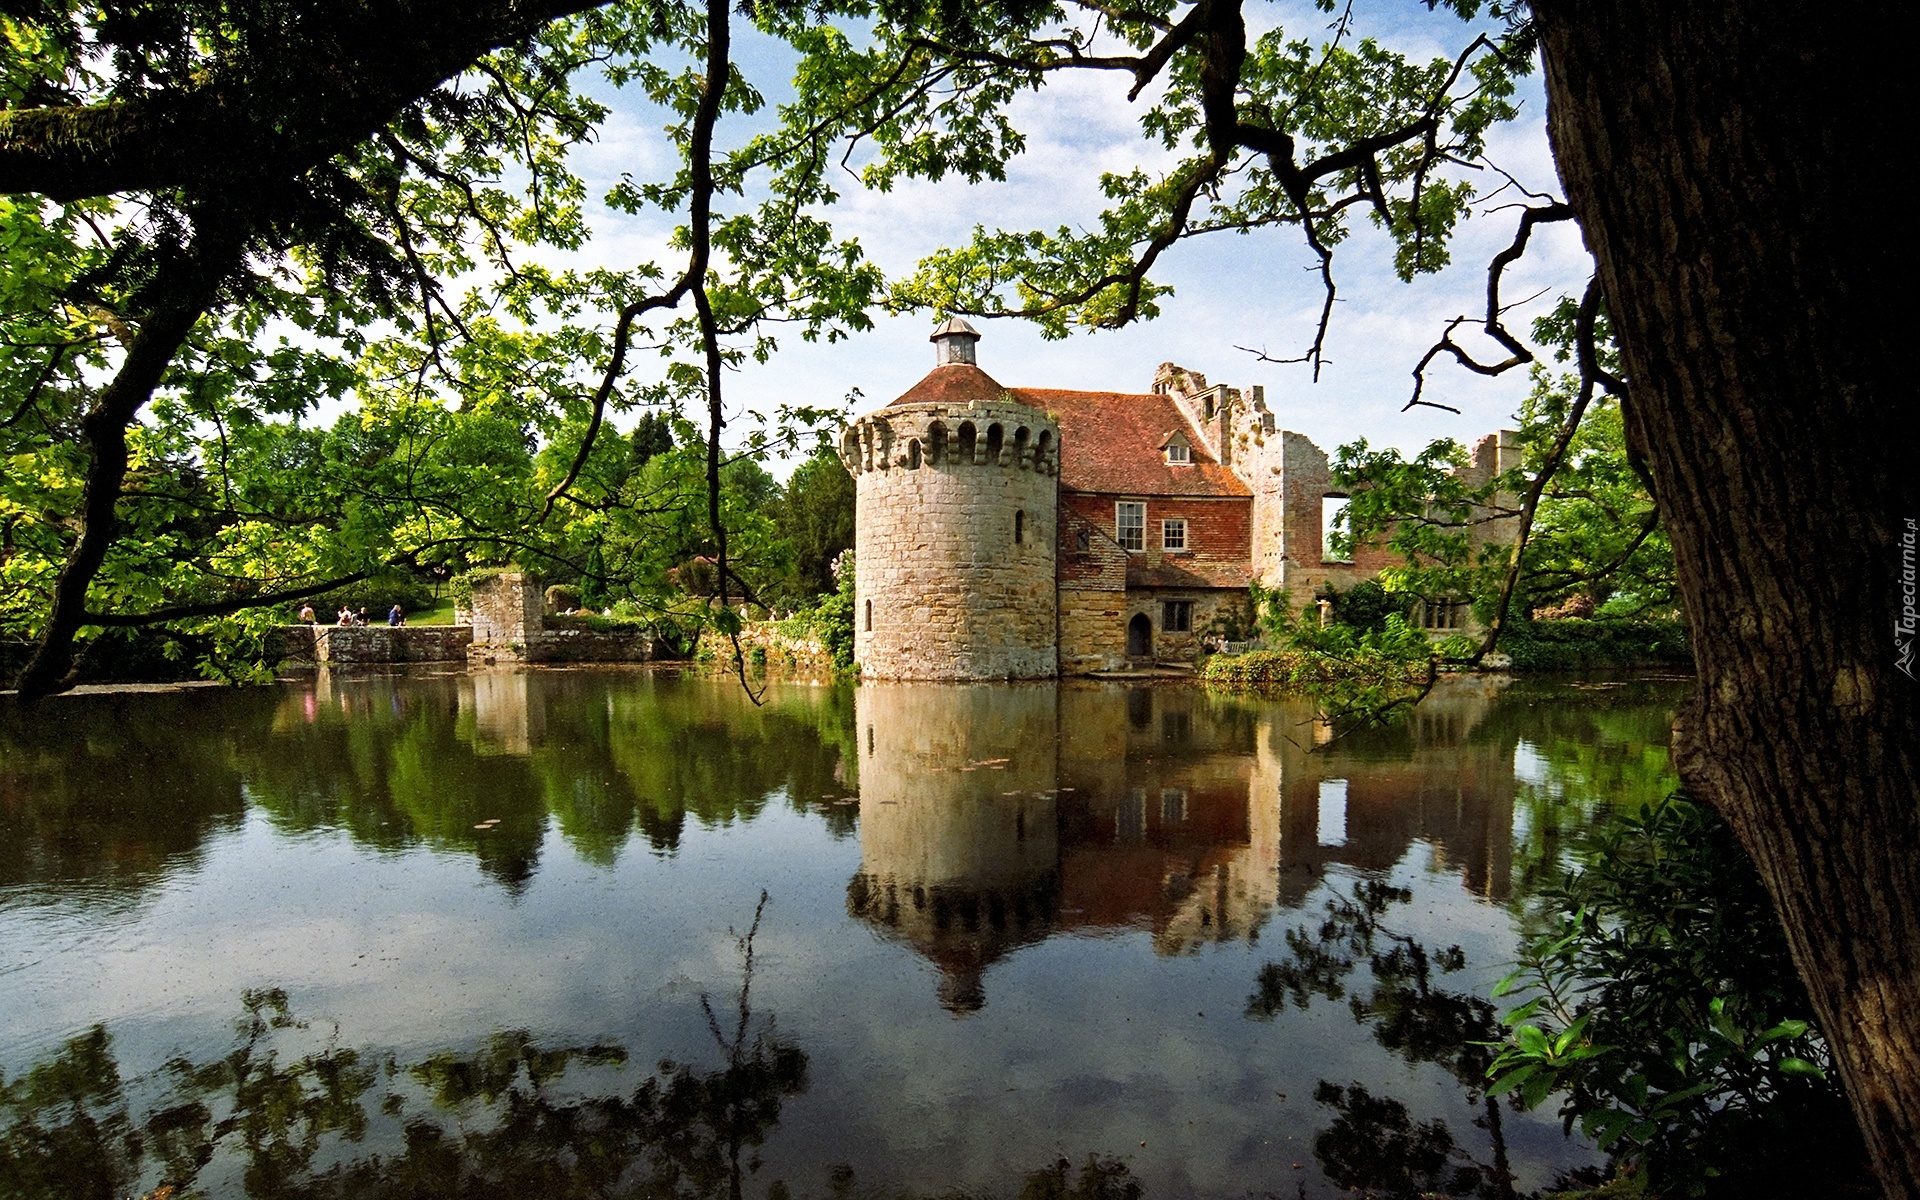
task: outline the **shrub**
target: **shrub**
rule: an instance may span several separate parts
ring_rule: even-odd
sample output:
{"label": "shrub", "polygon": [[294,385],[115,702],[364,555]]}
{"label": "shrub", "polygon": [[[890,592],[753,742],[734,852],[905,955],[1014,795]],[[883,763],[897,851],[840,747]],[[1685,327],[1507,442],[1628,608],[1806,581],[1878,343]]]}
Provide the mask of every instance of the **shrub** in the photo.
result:
{"label": "shrub", "polygon": [[477,586],[487,580],[520,569],[513,566],[475,567],[455,575],[450,582],[449,591],[459,606],[470,608],[472,604],[473,592]]}
{"label": "shrub", "polygon": [[1363,631],[1385,632],[1389,615],[1397,615],[1404,619],[1410,614],[1412,597],[1389,591],[1376,581],[1366,579],[1344,593],[1336,591],[1330,593],[1333,620],[1339,624]]}
{"label": "shrub", "polygon": [[1548,927],[1522,954],[1520,967],[1494,990],[1529,997],[1505,1017],[1512,1030],[1491,1068],[1491,1095],[1514,1091],[1528,1108],[1562,1092],[1561,1114],[1570,1129],[1576,1122],[1618,1159],[1642,1169],[1657,1195],[1796,1196],[1872,1195],[1860,1142],[1840,1087],[1828,1072],[1829,1055],[1789,956],[1784,936],[1756,871],[1724,823],[1706,807],[1677,795],[1613,816],[1576,851],[1580,866],[1543,894]]}
{"label": "shrub", "polygon": [[1686,627],[1678,621],[1625,621],[1569,619],[1565,620],[1516,622],[1503,631],[1498,648],[1511,657],[1513,669],[1524,671],[1562,671],[1649,666],[1690,667],[1693,660]]}

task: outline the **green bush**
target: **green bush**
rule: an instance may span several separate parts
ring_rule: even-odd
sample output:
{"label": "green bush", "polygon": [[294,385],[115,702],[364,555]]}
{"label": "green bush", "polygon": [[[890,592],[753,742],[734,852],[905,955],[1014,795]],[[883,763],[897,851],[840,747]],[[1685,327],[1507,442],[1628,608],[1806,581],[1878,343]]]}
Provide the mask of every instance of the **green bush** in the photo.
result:
{"label": "green bush", "polygon": [[545,625],[552,630],[581,630],[610,633],[636,633],[656,632],[656,623],[648,619],[618,615],[612,616],[590,613],[558,614],[544,618]]}
{"label": "green bush", "polygon": [[1330,591],[1333,621],[1339,624],[1363,631],[1385,632],[1389,615],[1397,615],[1404,619],[1410,615],[1413,598],[1404,594],[1389,592],[1378,581],[1364,580],[1345,592]]}
{"label": "green bush", "polygon": [[1523,671],[1567,671],[1600,668],[1627,668],[1649,666],[1691,667],[1692,653],[1686,627],[1678,621],[1623,621],[1570,619],[1550,621],[1519,621],[1503,630],[1498,649],[1511,656],[1513,669]]}
{"label": "green bush", "polygon": [[1677,795],[1614,816],[1575,851],[1579,866],[1540,896],[1547,925],[1494,993],[1527,997],[1505,1017],[1511,1033],[1491,1068],[1491,1095],[1514,1092],[1528,1108],[1559,1092],[1568,1128],[1577,1123],[1617,1160],[1645,1172],[1653,1194],[1743,1197],[1872,1195],[1860,1141],[1786,946],[1785,937],[1755,870],[1725,824],[1705,806]]}
{"label": "green bush", "polygon": [[458,605],[471,608],[474,588],[485,581],[503,574],[519,570],[519,568],[511,566],[475,567],[456,575],[449,581],[449,590]]}
{"label": "green bush", "polygon": [[839,582],[835,592],[820,596],[813,608],[802,610],[775,624],[777,630],[787,637],[816,637],[837,671],[848,671],[854,669],[854,555],[849,551],[837,559]]}

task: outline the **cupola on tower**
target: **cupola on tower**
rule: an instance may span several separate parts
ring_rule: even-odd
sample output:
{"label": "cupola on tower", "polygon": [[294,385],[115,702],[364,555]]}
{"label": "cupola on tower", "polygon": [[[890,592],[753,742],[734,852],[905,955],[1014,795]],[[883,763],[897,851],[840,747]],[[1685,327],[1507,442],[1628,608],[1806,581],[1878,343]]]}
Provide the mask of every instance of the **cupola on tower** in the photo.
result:
{"label": "cupola on tower", "polygon": [[888,406],[859,418],[843,431],[839,452],[856,481],[855,657],[868,677],[915,679],[1031,679],[1057,676],[1056,522],[1058,518],[1059,425],[1044,412],[1019,400],[976,365],[977,330],[955,317],[932,333],[937,363],[927,376]]}

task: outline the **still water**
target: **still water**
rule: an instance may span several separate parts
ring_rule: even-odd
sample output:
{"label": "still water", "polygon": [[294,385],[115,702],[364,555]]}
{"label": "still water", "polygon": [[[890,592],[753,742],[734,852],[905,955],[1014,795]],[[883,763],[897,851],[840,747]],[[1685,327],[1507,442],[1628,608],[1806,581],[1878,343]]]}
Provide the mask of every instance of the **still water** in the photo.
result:
{"label": "still water", "polygon": [[1301,704],[1221,697],[1181,686],[775,685],[758,708],[732,683],[631,670],[323,678],[273,689],[59,698],[31,712],[0,706],[0,1196],[243,1196],[1136,1196],[1525,1195],[1595,1157],[1552,1117],[1487,1103],[1478,1091],[1494,1011],[1485,998],[1527,924],[1527,897],[1606,808],[1669,789],[1664,731],[1682,685],[1448,682],[1402,727],[1333,741]]}

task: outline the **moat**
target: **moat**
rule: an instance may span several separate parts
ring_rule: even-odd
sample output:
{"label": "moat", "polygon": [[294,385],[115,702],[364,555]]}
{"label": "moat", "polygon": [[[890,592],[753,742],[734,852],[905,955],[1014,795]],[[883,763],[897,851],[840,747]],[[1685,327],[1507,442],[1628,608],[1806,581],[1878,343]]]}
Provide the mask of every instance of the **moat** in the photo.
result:
{"label": "moat", "polygon": [[30,712],[0,700],[0,1165],[36,1195],[385,1195],[1018,1196],[1043,1171],[1156,1197],[1344,1194],[1352,1187],[1517,1197],[1596,1157],[1552,1116],[1488,1104],[1478,1091],[1492,984],[1513,952],[1531,894],[1559,869],[1569,841],[1607,809],[1668,791],[1666,728],[1686,684],[1448,681],[1406,724],[1332,742],[1304,704],[1123,684],[773,686],[759,708],[734,683],[626,669],[328,677],[262,690],[59,697]]}

